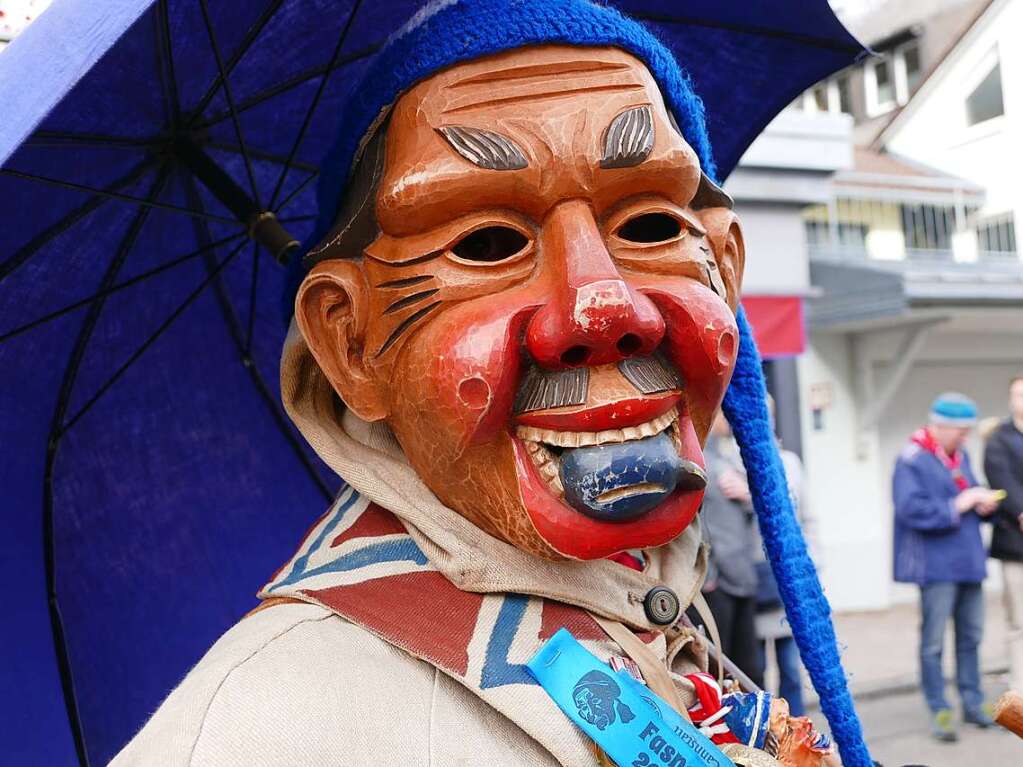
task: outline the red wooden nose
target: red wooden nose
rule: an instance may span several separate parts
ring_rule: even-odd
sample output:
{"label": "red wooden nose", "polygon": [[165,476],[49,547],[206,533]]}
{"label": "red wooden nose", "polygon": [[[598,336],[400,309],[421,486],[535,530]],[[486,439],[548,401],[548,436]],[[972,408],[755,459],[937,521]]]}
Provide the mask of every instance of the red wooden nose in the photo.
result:
{"label": "red wooden nose", "polygon": [[528,351],[541,366],[552,369],[612,363],[631,356],[652,353],[662,341],[665,331],[664,320],[656,306],[645,296],[631,288],[620,275],[606,248],[590,207],[583,201],[571,200],[557,205],[545,221],[539,239],[546,279],[550,287],[550,299],[532,318],[527,328],[526,343]]}

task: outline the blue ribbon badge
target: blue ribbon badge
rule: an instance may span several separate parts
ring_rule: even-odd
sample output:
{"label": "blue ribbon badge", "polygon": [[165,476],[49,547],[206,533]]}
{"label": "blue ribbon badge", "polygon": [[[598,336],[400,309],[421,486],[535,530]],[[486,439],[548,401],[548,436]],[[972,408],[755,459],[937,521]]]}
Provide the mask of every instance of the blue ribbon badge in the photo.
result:
{"label": "blue ribbon badge", "polygon": [[620,767],[735,767],[734,763],[706,737],[662,699],[624,671],[616,672],[583,647],[568,631],[562,628],[545,644],[527,664],[527,669],[564,713]]}

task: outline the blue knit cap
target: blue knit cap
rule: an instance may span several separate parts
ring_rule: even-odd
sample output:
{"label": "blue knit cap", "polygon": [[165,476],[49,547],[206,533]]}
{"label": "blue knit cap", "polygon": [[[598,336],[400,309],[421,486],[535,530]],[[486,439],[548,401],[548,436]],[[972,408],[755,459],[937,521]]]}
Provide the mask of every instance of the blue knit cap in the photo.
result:
{"label": "blue knit cap", "polygon": [[[388,42],[370,66],[345,108],[337,139],[322,164],[318,191],[319,215],[316,230],[308,245],[319,243],[333,225],[356,154],[369,132],[402,94],[419,81],[448,66],[498,52],[539,44],[618,47],[642,59],[659,85],[666,104],[708,176],[715,179],[716,172],[701,101],[687,76],[670,53],[646,28],[610,7],[580,0],[437,0],[420,9]],[[821,704],[846,767],[872,767],[842,669],[828,605],[796,520],[771,426],[760,359],[743,309],[737,316],[740,338],[737,365],[723,407],[741,451],[764,543],[801,656],[821,700]],[[300,279],[302,258],[294,258],[294,288]]]}
{"label": "blue knit cap", "polygon": [[930,409],[929,418],[930,422],[934,424],[964,427],[970,427],[976,423],[978,412],[976,403],[967,396],[957,392],[946,392],[939,395],[933,402]]}

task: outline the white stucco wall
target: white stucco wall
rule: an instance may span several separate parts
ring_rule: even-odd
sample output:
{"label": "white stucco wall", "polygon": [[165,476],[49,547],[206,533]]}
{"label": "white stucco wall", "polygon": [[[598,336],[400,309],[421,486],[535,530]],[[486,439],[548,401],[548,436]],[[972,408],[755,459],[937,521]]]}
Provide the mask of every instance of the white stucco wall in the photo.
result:
{"label": "white stucco wall", "polygon": [[[878,454],[876,432],[860,438],[857,434],[853,380],[848,337],[836,334],[820,335],[814,334],[806,353],[799,358],[803,435],[803,447],[809,504],[817,517],[820,549],[820,575],[833,610],[877,609],[888,605],[888,590],[891,579],[890,546]],[[816,395],[810,390],[815,387],[826,387],[830,392],[831,404],[822,410],[820,429],[815,428],[812,406]]]}
{"label": "white stucco wall", "polygon": [[805,295],[809,287],[809,266],[804,226],[800,206],[746,202],[739,200],[735,206],[743,229],[746,246],[746,265],[742,292],[747,295]]}
{"label": "white stucco wall", "polygon": [[[987,190],[986,214],[1015,211],[1018,238],[1023,225],[1023,152],[1019,151],[1023,143],[1023,48],[1019,41],[1023,23],[1023,0],[995,0],[990,9],[921,89],[884,138],[889,150],[977,183]],[[983,74],[992,51],[997,51],[1001,69],[1004,115],[972,126],[967,125],[965,99]]]}

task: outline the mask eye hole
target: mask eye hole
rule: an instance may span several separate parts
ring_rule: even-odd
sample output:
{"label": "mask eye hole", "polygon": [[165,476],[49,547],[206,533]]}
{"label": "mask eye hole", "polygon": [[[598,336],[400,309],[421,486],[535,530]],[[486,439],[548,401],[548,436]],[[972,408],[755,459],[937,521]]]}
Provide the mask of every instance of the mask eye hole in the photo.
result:
{"label": "mask eye hole", "polygon": [[666,213],[658,212],[651,212],[641,214],[629,219],[620,226],[616,233],[618,238],[631,243],[646,244],[662,243],[678,238],[683,230],[682,223],[675,217]]}
{"label": "mask eye hole", "polygon": [[529,244],[528,238],[520,232],[508,226],[492,225],[473,231],[449,248],[455,256],[464,261],[476,263],[498,263],[509,259],[521,253]]}

